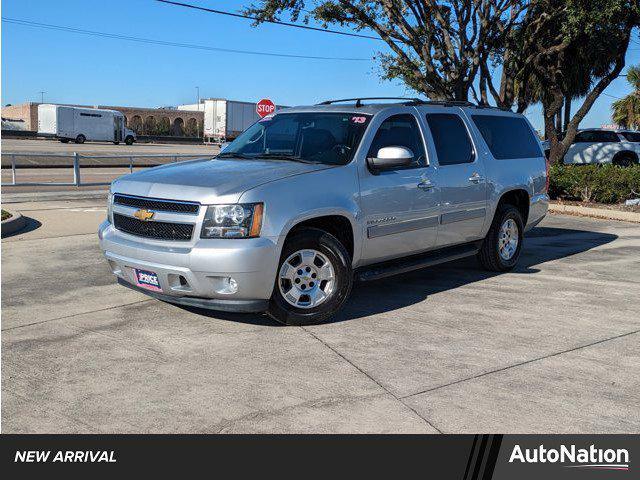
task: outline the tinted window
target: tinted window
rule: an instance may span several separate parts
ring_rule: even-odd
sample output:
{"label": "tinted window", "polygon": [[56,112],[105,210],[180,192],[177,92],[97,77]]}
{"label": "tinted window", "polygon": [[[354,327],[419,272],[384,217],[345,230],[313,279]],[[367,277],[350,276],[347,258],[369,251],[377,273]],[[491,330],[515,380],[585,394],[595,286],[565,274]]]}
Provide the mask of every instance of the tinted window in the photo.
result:
{"label": "tinted window", "polygon": [[418,166],[425,165],[425,154],[424,147],[419,128],[417,123],[417,119],[411,114],[402,114],[392,116],[385,120],[378,129],[370,147],[368,157],[377,157],[378,152],[381,148],[391,146],[401,146],[410,149],[414,156],[414,162],[413,166]]}
{"label": "tinted window", "polygon": [[434,142],[440,166],[467,163],[471,163],[474,159],[473,147],[465,126],[462,120],[458,115],[452,114],[427,114],[426,117]]}
{"label": "tinted window", "polygon": [[622,132],[621,134],[627,141],[634,142],[640,142],[640,132]]}
{"label": "tinted window", "polygon": [[534,134],[529,125],[524,118],[508,116],[480,115],[473,115],[472,118],[495,159],[512,159],[540,157],[542,154],[539,144]]}
{"label": "tinted window", "polygon": [[591,131],[587,131],[579,132],[576,136],[574,143],[586,142],[587,143],[601,143],[618,142],[620,141],[618,136],[615,132],[609,131],[602,131],[595,130]]}

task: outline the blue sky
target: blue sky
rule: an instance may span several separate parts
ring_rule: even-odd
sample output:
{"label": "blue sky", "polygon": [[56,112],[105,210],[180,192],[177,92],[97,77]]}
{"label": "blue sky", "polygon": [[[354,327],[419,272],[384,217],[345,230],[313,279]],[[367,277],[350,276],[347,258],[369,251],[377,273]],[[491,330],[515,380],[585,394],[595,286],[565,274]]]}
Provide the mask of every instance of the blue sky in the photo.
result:
{"label": "blue sky", "polygon": [[[250,21],[161,4],[151,0],[82,1],[78,0],[6,0],[2,2],[2,17],[166,41],[223,48],[302,55],[359,58],[368,59],[363,61],[333,61],[284,58],[216,52],[140,43],[2,23],[2,104],[40,100],[40,91],[44,90],[48,102],[156,107],[195,102],[197,85],[202,97],[216,97],[252,101],[268,96],[278,104],[291,105],[315,103],[324,99],[360,96],[403,96],[412,94],[400,82],[380,81],[376,63],[370,60],[376,52],[387,50],[383,42],[321,33],[274,25],[251,26]],[[591,127],[610,122],[610,105],[614,98],[602,95],[581,126]],[[226,0],[191,1],[187,2],[228,11],[237,10],[248,1]],[[604,93],[620,98],[631,91],[624,78],[619,78]],[[640,63],[640,42],[636,36],[627,57],[627,65]],[[533,107],[526,113],[536,128],[541,128],[540,108]]]}

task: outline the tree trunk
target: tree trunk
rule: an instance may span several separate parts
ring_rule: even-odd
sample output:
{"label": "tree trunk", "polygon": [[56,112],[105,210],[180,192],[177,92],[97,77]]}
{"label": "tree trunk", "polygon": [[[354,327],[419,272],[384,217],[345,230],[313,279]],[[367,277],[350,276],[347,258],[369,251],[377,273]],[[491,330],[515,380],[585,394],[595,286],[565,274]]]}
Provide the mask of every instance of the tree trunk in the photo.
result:
{"label": "tree trunk", "polygon": [[563,133],[564,131],[565,133],[568,128],[569,122],[571,118],[571,97],[566,95],[565,99],[564,114]]}

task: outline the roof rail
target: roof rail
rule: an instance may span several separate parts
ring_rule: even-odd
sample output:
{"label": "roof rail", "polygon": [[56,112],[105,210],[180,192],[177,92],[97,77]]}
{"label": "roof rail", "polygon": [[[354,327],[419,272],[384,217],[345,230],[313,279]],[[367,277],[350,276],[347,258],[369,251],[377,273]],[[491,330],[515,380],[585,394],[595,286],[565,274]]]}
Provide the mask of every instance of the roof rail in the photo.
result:
{"label": "roof rail", "polygon": [[355,101],[355,107],[362,107],[362,100],[402,100],[409,103],[420,103],[424,101],[417,98],[395,97],[361,97],[359,98],[349,98],[345,99],[327,100],[319,103],[316,105],[330,105],[336,103],[341,103],[351,101]]}
{"label": "roof rail", "polygon": [[350,102],[355,102],[355,107],[358,108],[363,106],[363,101],[374,100],[402,100],[401,104],[406,106],[415,105],[432,105],[448,107],[469,107],[481,109],[496,109],[510,111],[510,109],[505,109],[495,106],[479,103],[474,103],[462,100],[425,100],[417,98],[397,97],[362,97],[358,98],[349,98],[345,99],[327,100],[319,103],[316,105],[329,105],[337,103]]}

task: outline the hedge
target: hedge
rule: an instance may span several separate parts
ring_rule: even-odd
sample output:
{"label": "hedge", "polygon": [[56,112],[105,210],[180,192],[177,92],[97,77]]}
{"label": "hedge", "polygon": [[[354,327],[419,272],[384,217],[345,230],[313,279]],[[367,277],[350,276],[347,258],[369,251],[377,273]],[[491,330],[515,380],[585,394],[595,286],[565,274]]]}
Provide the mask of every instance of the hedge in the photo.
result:
{"label": "hedge", "polygon": [[550,166],[550,181],[549,194],[552,199],[563,199],[612,204],[621,203],[628,199],[640,197],[640,165],[634,165],[630,167],[620,167],[609,164],[597,165],[569,165],[555,164]]}

